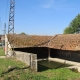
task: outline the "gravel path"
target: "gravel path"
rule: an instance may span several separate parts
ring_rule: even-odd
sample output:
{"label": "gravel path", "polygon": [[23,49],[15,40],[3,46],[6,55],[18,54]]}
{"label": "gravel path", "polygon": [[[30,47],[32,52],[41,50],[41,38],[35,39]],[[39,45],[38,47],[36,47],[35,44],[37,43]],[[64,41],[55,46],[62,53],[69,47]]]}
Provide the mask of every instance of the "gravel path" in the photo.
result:
{"label": "gravel path", "polygon": [[0,56],[0,58],[5,58],[7,56]]}

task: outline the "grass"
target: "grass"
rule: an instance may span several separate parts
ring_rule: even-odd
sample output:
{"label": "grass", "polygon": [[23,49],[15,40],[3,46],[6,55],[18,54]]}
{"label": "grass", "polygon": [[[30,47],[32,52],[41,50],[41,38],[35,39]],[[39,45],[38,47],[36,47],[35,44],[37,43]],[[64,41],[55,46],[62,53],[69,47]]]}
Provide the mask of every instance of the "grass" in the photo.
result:
{"label": "grass", "polygon": [[[13,72],[17,78],[16,74],[20,72],[20,70],[22,75],[22,69],[23,71],[26,67],[27,69],[27,65],[26,65],[20,61],[18,61],[14,59],[10,59],[4,58],[6,59],[0,59],[0,74],[1,78],[4,78],[10,76],[10,75],[13,76]],[[0,78],[0,80],[1,80],[1,79]],[[13,80],[13,79],[12,78],[12,80]]]}
{"label": "grass", "polygon": [[42,79],[47,80],[48,80],[50,79],[40,74],[37,74],[37,72],[31,72],[29,67],[23,63],[14,59],[0,59],[0,80],[44,80]]}
{"label": "grass", "polygon": [[[30,68],[25,64],[20,61],[19,61],[15,59],[10,59],[6,58],[2,59],[0,57],[0,80],[80,80],[80,73],[77,73],[65,68],[51,69],[44,69],[43,71],[39,72],[34,72],[30,71]],[[3,49],[0,49],[0,55],[3,55],[4,53]]]}
{"label": "grass", "polygon": [[6,70],[11,67],[18,67],[20,68],[27,65],[23,65],[25,64],[21,62],[13,59],[9,59],[5,58],[6,59],[0,59],[0,73],[1,73],[5,70]]}
{"label": "grass", "polygon": [[[80,80],[80,73],[76,73],[71,71],[71,70],[64,68],[54,69],[50,69],[45,71],[39,72],[31,72],[29,68],[24,68],[27,66],[25,64],[19,61],[15,61],[14,59],[9,60],[11,59],[7,59],[7,62],[6,59],[0,59],[0,61],[3,61],[5,62],[3,63],[0,62],[0,65],[2,64],[2,66],[0,66],[0,75],[0,80]],[[12,66],[10,69],[9,66]]]}
{"label": "grass", "polygon": [[5,52],[4,52],[3,48],[0,48],[0,56],[5,56]]}
{"label": "grass", "polygon": [[75,80],[79,79],[80,80],[80,73],[77,73],[70,70],[66,68],[60,68],[58,69],[54,69],[50,70],[52,69],[42,72],[41,74],[48,77],[50,80]]}

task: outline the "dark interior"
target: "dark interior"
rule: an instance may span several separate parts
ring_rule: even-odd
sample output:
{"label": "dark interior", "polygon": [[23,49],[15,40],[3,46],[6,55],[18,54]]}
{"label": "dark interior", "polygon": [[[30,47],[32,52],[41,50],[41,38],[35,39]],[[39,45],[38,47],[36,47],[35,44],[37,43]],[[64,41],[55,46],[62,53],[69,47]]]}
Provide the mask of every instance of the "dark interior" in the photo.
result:
{"label": "dark interior", "polygon": [[52,58],[58,58],[68,60],[72,61],[76,61],[80,62],[80,51],[76,51],[66,50],[54,49],[50,49],[50,54]]}
{"label": "dark interior", "polygon": [[[50,52],[50,57],[55,58],[59,58],[73,61],[80,61],[80,51],[76,51],[64,50],[56,49],[50,48]],[[45,47],[30,47],[26,48],[27,47],[23,48],[14,48],[14,50],[19,51],[26,52],[30,53],[37,54],[37,58],[39,59],[44,58],[48,58],[48,50],[49,48]]]}
{"label": "dark interior", "polygon": [[46,47],[31,47],[29,48],[14,48],[14,50],[19,51],[26,52],[30,53],[37,54],[37,58],[39,59],[44,58],[48,58],[48,48]]}

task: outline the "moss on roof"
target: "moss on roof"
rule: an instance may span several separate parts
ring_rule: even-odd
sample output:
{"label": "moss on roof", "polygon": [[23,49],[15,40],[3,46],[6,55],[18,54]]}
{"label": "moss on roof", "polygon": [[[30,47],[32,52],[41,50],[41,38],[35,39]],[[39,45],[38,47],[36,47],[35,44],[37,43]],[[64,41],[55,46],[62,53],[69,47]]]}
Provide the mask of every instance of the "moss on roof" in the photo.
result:
{"label": "moss on roof", "polygon": [[[31,35],[21,35],[15,34],[14,37],[14,46],[17,47],[46,47],[58,49],[67,50],[80,50],[80,34],[63,34],[52,36],[45,36]],[[11,41],[13,37],[12,35],[8,35],[9,37],[9,41]]]}

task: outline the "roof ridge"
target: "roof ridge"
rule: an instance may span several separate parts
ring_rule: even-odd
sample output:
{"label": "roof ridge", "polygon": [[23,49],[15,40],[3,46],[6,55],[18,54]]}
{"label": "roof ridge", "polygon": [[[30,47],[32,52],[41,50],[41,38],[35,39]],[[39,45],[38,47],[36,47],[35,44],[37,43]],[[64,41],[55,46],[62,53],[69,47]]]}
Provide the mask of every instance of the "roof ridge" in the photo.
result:
{"label": "roof ridge", "polygon": [[52,36],[47,45],[48,46],[49,46],[51,42],[54,38],[58,36],[58,34],[54,36]]}

